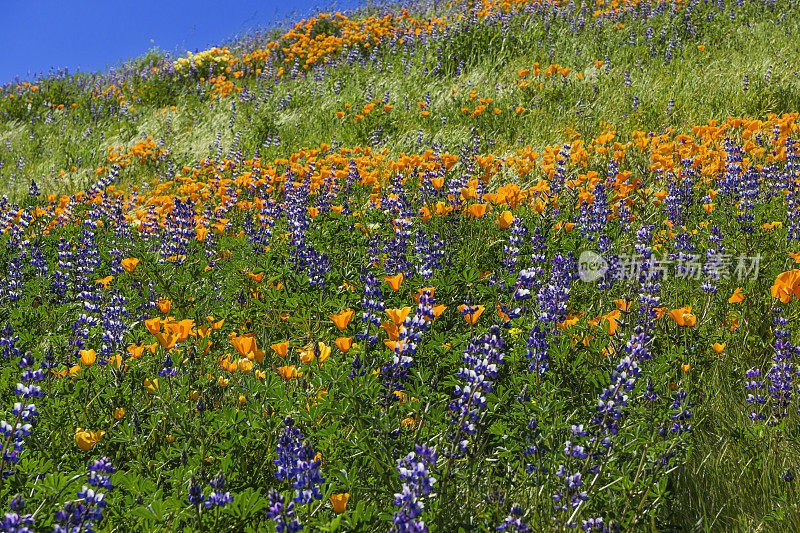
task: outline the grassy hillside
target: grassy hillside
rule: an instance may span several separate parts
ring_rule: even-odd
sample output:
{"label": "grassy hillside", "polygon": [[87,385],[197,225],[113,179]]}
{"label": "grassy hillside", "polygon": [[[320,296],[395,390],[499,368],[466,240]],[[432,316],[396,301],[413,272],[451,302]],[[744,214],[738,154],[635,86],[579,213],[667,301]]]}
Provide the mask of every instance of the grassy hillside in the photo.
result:
{"label": "grassy hillside", "polygon": [[800,10],[796,2],[510,1],[371,5],[350,13],[323,13],[283,30],[258,31],[194,55],[170,57],[156,50],[108,72],[91,75],[58,73],[0,87],[0,272],[1,430],[6,436],[0,467],[0,504],[9,503],[5,529],[18,522],[36,531],[129,530],[306,531],[793,530],[800,528],[794,478],[798,469],[798,308],[800,294],[798,137],[800,101]]}

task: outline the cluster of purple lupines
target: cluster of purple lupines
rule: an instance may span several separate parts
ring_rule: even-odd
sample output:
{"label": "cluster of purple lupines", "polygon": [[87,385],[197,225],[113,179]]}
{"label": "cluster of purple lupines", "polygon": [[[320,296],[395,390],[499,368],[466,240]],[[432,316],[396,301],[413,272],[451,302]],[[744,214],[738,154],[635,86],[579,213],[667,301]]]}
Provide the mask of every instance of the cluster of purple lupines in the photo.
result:
{"label": "cluster of purple lupines", "polygon": [[524,519],[525,512],[519,504],[513,504],[510,510],[510,513],[496,529],[498,531],[509,533],[530,533],[533,531],[523,519]]}
{"label": "cluster of purple lupines", "polygon": [[428,528],[422,520],[417,520],[424,510],[424,504],[420,498],[430,494],[437,480],[432,475],[431,469],[436,466],[437,452],[423,444],[415,444],[415,450],[403,458],[399,459],[397,468],[402,486],[401,492],[395,494],[394,504],[401,509],[393,514],[392,525],[389,531],[393,533],[422,533],[427,532]]}
{"label": "cluster of purple lupines", "polygon": [[24,499],[21,495],[17,494],[9,500],[9,507],[11,511],[4,513],[3,521],[0,521],[0,531],[8,533],[34,533],[34,529],[28,526],[33,526],[35,522],[34,518],[32,514],[21,514],[24,509],[26,503]]}
{"label": "cluster of purple lupines", "polygon": [[290,500],[287,505],[283,494],[273,489],[269,491],[269,507],[266,515],[275,523],[275,528],[278,533],[298,533],[304,529],[304,525],[300,523],[296,516],[294,502]]}
{"label": "cluster of purple lupines", "polygon": [[791,332],[788,319],[780,315],[781,307],[776,307],[773,311],[777,314],[773,321],[775,342],[774,347],[773,365],[767,375],[769,382],[768,390],[770,398],[773,418],[772,422],[777,423],[780,419],[789,415],[789,407],[793,398],[795,378],[797,374],[794,358],[798,353],[798,349],[791,341]]}
{"label": "cluster of purple lupines", "polygon": [[195,236],[196,232],[194,222],[196,211],[192,200],[181,200],[176,196],[175,201],[174,209],[167,215],[165,223],[165,234],[160,252],[162,261],[169,262],[176,265],[182,264],[190,242]]}
{"label": "cluster of purple lupines", "polygon": [[321,460],[316,458],[316,454],[311,445],[307,442],[291,417],[287,417],[284,421],[285,427],[280,437],[276,448],[277,458],[274,462],[277,467],[276,477],[279,481],[288,480],[295,489],[295,496],[293,501],[299,505],[307,505],[315,500],[321,500],[322,494],[319,486],[326,481],[320,473]]}
{"label": "cluster of purple lupines", "polygon": [[15,345],[17,337],[13,335],[13,330],[6,326],[2,340],[5,356],[21,356],[18,364],[22,371],[19,381],[14,389],[14,393],[21,401],[15,402],[11,414],[14,418],[12,424],[5,420],[0,421],[0,433],[4,434],[5,440],[0,461],[0,474],[4,478],[14,474],[14,470],[5,470],[6,467],[17,464],[24,449],[24,438],[30,435],[35,424],[38,412],[35,404],[27,402],[30,398],[42,397],[41,387],[35,384],[45,379],[46,371],[41,369],[31,370],[36,361],[31,354],[20,354]]}
{"label": "cluster of purple lupines", "polygon": [[511,232],[509,238],[508,244],[504,245],[503,267],[508,276],[517,272],[518,260],[520,252],[520,248],[523,244],[524,238],[528,233],[528,229],[520,217],[515,217],[511,227]]}
{"label": "cluster of purple lupines", "polygon": [[107,506],[106,493],[99,490],[111,491],[115,488],[111,483],[110,477],[116,470],[108,458],[102,457],[89,465],[87,479],[88,486],[84,485],[81,491],[77,492],[78,500],[69,502],[55,514],[55,523],[53,533],[75,533],[84,532],[89,533],[93,532],[96,525],[104,520],[103,509]]}
{"label": "cluster of purple lupines", "polygon": [[380,286],[380,281],[376,278],[372,272],[367,272],[359,277],[364,285],[364,296],[362,302],[362,306],[363,310],[361,319],[365,328],[363,333],[357,334],[357,338],[365,340],[373,344],[378,342],[377,335],[370,335],[370,326],[380,327],[380,316],[385,309],[382,292]]}
{"label": "cluster of purple lupines", "polygon": [[430,330],[430,325],[435,317],[433,309],[435,302],[430,290],[425,289],[419,298],[419,303],[413,316],[406,316],[403,323],[399,329],[398,341],[393,351],[392,359],[384,364],[381,370],[384,380],[385,392],[384,399],[388,404],[400,400],[394,392],[404,390],[404,383],[407,379],[416,354],[418,345],[421,341],[423,333]]}
{"label": "cluster of purple lupines", "polygon": [[425,230],[421,228],[416,231],[415,262],[415,267],[418,274],[424,279],[429,279],[433,276],[435,271],[441,269],[442,261],[445,257],[445,253],[442,239],[438,233],[434,232],[429,239],[426,234]]}
{"label": "cluster of purple lupines", "polygon": [[213,490],[207,497],[204,493],[201,485],[194,476],[191,477],[189,491],[189,502],[199,510],[201,505],[208,509],[225,507],[234,500],[229,492],[222,492],[226,484],[226,476],[220,471],[216,476],[209,481],[209,485]]}
{"label": "cluster of purple lupines", "polygon": [[456,427],[450,435],[457,455],[466,454],[471,438],[477,433],[480,414],[486,408],[487,394],[493,391],[493,383],[497,379],[499,367],[504,363],[505,344],[500,326],[495,324],[491,326],[486,334],[473,338],[465,350],[463,360],[464,365],[456,375],[463,381],[455,387],[449,409],[451,416],[450,422]]}

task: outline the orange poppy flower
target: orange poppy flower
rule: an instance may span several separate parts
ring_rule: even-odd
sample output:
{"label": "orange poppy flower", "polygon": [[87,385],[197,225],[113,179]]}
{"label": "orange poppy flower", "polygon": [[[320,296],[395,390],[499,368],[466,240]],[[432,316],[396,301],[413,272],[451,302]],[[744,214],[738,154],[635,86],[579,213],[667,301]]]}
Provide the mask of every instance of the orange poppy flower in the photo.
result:
{"label": "orange poppy flower", "polygon": [[657,320],[661,318],[665,313],[668,308],[666,306],[664,307],[660,307],[652,308],[652,310],[655,314],[655,317]]}
{"label": "orange poppy flower", "polygon": [[85,430],[82,428],[76,428],[75,439],[76,443],[81,450],[85,452],[91,450],[102,438],[105,434],[105,431],[101,430],[99,431]]}
{"label": "orange poppy flower", "polygon": [[288,380],[292,378],[296,378],[302,376],[302,371],[298,371],[294,365],[289,365],[287,366],[282,366],[277,368],[278,372],[284,378],[282,379]]}
{"label": "orange poppy flower", "polygon": [[498,223],[501,229],[508,229],[514,221],[514,217],[510,210],[506,210],[498,216]]}
{"label": "orange poppy flower", "polygon": [[96,283],[101,284],[102,284],[104,288],[108,288],[108,286],[113,279],[113,276],[109,275],[109,276],[95,280]]}
{"label": "orange poppy flower", "polygon": [[121,261],[121,265],[128,273],[132,273],[140,262],[139,258],[126,258]]}
{"label": "orange poppy flower", "polygon": [[234,346],[239,354],[243,357],[247,356],[247,354],[252,353],[256,350],[256,343],[255,339],[251,334],[240,336],[233,336],[229,339]]}
{"label": "orange poppy flower", "polygon": [[469,307],[465,305],[462,305],[457,307],[460,312],[465,318],[468,324],[473,325],[475,324],[484,310],[484,306],[481,305]]}
{"label": "orange poppy flower", "polygon": [[743,301],[744,299],[744,295],[742,289],[743,288],[737,287],[734,292],[733,294],[728,300],[729,303],[738,303]]}
{"label": "orange poppy flower", "polygon": [[470,215],[475,218],[479,218],[483,217],[487,210],[487,204],[473,204],[467,209]]}
{"label": "orange poppy flower", "polygon": [[443,311],[447,309],[447,306],[443,305],[439,305],[433,306],[433,309],[434,319],[438,318],[438,317]]}
{"label": "orange poppy flower", "polygon": [[131,358],[136,359],[141,357],[145,348],[144,346],[132,345],[127,347],[127,350]]}
{"label": "orange poppy flower", "polygon": [[[301,361],[306,364],[311,363],[315,357],[315,352],[312,344],[310,343],[300,350]],[[317,346],[319,350],[319,362],[324,363],[329,357],[331,352],[331,348],[319,340]]]}
{"label": "orange poppy flower", "polygon": [[388,335],[390,340],[399,340],[399,330],[398,326],[391,321],[387,321],[382,323],[380,327],[386,331]]}
{"label": "orange poppy flower", "polygon": [[209,324],[213,330],[217,330],[221,329],[224,323],[225,319],[222,319],[216,322],[213,321],[215,320],[213,316],[206,316],[206,318]]}
{"label": "orange poppy flower", "polygon": [[177,343],[177,336],[173,332],[169,330],[164,330],[166,331],[156,333],[155,335],[160,345],[165,349],[170,349],[174,347]]}
{"label": "orange poppy flower", "polygon": [[194,326],[194,321],[190,319],[185,319],[180,321],[172,320],[164,324],[166,329],[173,334],[176,343],[185,342],[191,333]]}
{"label": "orange poppy flower", "polygon": [[800,297],[800,270],[794,269],[780,274],[771,288],[771,293],[773,298],[779,298],[782,303],[789,303],[793,297]]}
{"label": "orange poppy flower", "polygon": [[252,279],[257,283],[261,283],[262,279],[263,280],[264,273],[263,271],[256,274],[251,273],[253,272],[247,272],[248,276]]}
{"label": "orange poppy flower", "polygon": [[405,320],[412,308],[407,306],[400,309],[386,309],[385,311],[386,313],[394,324],[399,327]]}
{"label": "orange poppy flower", "polygon": [[334,510],[337,514],[341,514],[345,511],[347,503],[349,499],[349,493],[343,493],[339,494],[335,494],[331,495],[329,499],[332,505]]}
{"label": "orange poppy flower", "polygon": [[289,341],[284,341],[282,342],[273,344],[269,347],[279,356],[285,358],[288,352]]}
{"label": "orange poppy flower", "polygon": [[722,343],[723,344],[717,343],[712,344],[712,348],[717,354],[721,353],[724,349],[726,344]]}
{"label": "orange poppy flower", "polygon": [[404,279],[403,273],[400,273],[393,276],[385,277],[384,276],[384,280],[389,284],[392,289],[396,292],[398,291]]}
{"label": "orange poppy flower", "polygon": [[351,349],[353,337],[339,337],[334,341],[336,345],[342,352],[346,354]]}
{"label": "orange poppy flower", "polygon": [[340,331],[344,331],[349,323],[352,319],[354,315],[354,310],[350,309],[345,309],[337,314],[328,316],[334,323]]}
{"label": "orange poppy flower", "polygon": [[672,317],[679,326],[684,327],[693,327],[696,322],[696,315],[691,313],[692,307],[688,306],[682,308],[676,309],[669,312],[670,317]]}
{"label": "orange poppy flower", "polygon": [[614,300],[614,303],[620,311],[628,311],[633,302],[631,301],[626,301],[623,299],[616,299],[618,300]]}

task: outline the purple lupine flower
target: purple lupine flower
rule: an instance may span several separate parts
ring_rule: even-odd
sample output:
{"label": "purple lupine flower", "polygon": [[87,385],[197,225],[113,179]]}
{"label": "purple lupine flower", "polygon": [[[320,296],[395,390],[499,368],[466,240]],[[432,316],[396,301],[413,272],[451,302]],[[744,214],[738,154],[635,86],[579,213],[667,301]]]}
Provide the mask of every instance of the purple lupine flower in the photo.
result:
{"label": "purple lupine flower", "polygon": [[99,364],[104,365],[107,363],[106,359],[110,359],[116,355],[122,350],[124,342],[124,336],[128,328],[124,319],[129,317],[126,307],[126,299],[117,290],[111,291],[109,301],[102,311],[99,323],[102,329],[101,340],[102,344],[100,352],[102,356],[98,362]]}
{"label": "purple lupine flower", "polygon": [[671,431],[680,435],[692,431],[692,426],[689,422],[693,416],[691,411],[693,404],[687,393],[683,390],[679,390],[676,394],[672,406],[672,413],[670,416],[672,423]]}
{"label": "purple lupine flower", "polygon": [[319,469],[321,465],[321,461],[315,459],[315,452],[309,443],[305,441],[302,434],[291,417],[287,417],[284,421],[285,427],[280,437],[276,450],[278,457],[274,462],[277,467],[276,476],[278,480],[286,480],[291,482],[296,491],[294,502],[300,505],[311,503],[314,499],[319,500],[323,497],[319,487],[326,480],[320,474]]}
{"label": "purple lupine flower", "polygon": [[496,531],[508,532],[509,533],[531,533],[532,529],[523,520],[525,513],[519,504],[513,504],[510,510],[510,513],[496,529]]}
{"label": "purple lupine flower", "polygon": [[0,531],[11,533],[34,533],[34,529],[27,526],[33,526],[34,522],[33,514],[21,514],[25,506],[25,500],[21,495],[17,494],[9,500],[9,506],[12,512],[5,512],[2,520],[0,520]]}
{"label": "purple lupine flower", "polygon": [[405,457],[398,460],[399,479],[403,483],[401,492],[395,494],[394,504],[401,509],[393,514],[392,525],[389,531],[393,533],[403,533],[408,532],[421,533],[429,531],[423,520],[416,520],[423,512],[424,504],[419,498],[429,495],[437,481],[431,474],[431,470],[436,464],[437,454],[425,445],[415,444],[415,451],[411,452]]}
{"label": "purple lupine flower", "polygon": [[196,212],[193,202],[189,200],[182,200],[176,197],[174,206],[167,216],[165,223],[165,233],[160,251],[161,261],[179,265],[183,263],[190,242],[196,235],[194,220]]}
{"label": "purple lupine flower", "polygon": [[476,434],[480,413],[486,406],[486,395],[492,391],[493,383],[497,378],[499,366],[504,363],[504,355],[505,343],[501,335],[501,327],[494,324],[486,334],[472,339],[464,352],[463,365],[456,376],[462,380],[453,393],[454,399],[450,402],[451,422],[456,427],[450,437],[457,447],[456,454],[460,455],[466,452],[471,438]]}
{"label": "purple lupine flower", "polygon": [[394,350],[392,359],[384,364],[381,370],[384,380],[385,391],[384,398],[385,403],[392,403],[398,400],[398,396],[394,392],[404,390],[403,382],[407,379],[409,371],[413,364],[413,359],[416,354],[418,345],[421,341],[423,333],[430,330],[430,325],[435,317],[433,309],[435,302],[430,290],[424,289],[419,298],[419,303],[413,316],[408,314],[399,329],[398,342]]}
{"label": "purple lupine flower", "polygon": [[363,310],[361,319],[365,326],[365,331],[361,334],[357,334],[357,338],[368,340],[369,343],[378,343],[377,335],[373,336],[369,335],[370,325],[379,327],[381,323],[379,317],[384,310],[383,298],[379,280],[371,272],[367,272],[359,277],[364,284],[364,296],[362,300],[362,306]]}
{"label": "purple lupine flower", "polygon": [[766,386],[761,378],[762,376],[761,371],[757,368],[751,368],[746,371],[745,389],[751,391],[746,398],[746,402],[753,404],[753,409],[748,416],[754,421],[764,420],[765,416],[757,406],[766,404],[767,400],[763,392]]}
{"label": "purple lupine flower", "polygon": [[107,504],[104,493],[99,492],[100,489],[110,491],[114,489],[109,477],[115,470],[108,458],[103,457],[89,465],[87,481],[90,486],[85,486],[76,494],[80,500],[69,502],[64,507],[56,513],[53,533],[74,533],[82,531],[94,531],[94,527],[104,519],[103,510]]}
{"label": "purple lupine flower", "polygon": [[231,496],[230,492],[221,492],[226,483],[226,479],[224,473],[220,471],[208,484],[214,489],[204,502],[205,508],[220,507],[224,507],[229,503],[233,501],[233,496]]}
{"label": "purple lupine flower", "polygon": [[524,238],[528,234],[528,229],[520,217],[515,217],[511,227],[511,232],[509,238],[508,244],[503,247],[503,267],[508,276],[517,272],[518,260],[520,252],[520,246],[522,246]]}
{"label": "purple lupine flower", "polygon": [[272,488],[269,492],[269,507],[266,515],[276,523],[276,531],[279,533],[297,533],[303,530],[304,526],[299,522],[295,515],[294,502],[290,501],[286,506],[284,496]]}

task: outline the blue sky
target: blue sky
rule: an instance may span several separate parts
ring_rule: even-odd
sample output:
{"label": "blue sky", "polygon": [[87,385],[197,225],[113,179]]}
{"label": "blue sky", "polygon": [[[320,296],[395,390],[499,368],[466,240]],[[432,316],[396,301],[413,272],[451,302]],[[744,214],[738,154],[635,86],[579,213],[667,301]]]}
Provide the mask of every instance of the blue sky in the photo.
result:
{"label": "blue sky", "polygon": [[155,47],[165,51],[203,50],[254,27],[268,27],[288,18],[293,22],[319,11],[343,11],[360,3],[353,0],[227,0],[160,0],[4,0],[2,4],[3,22],[0,32],[0,86],[18,77],[26,79],[41,71],[47,73],[51,67],[89,72],[101,70],[142,54]]}

